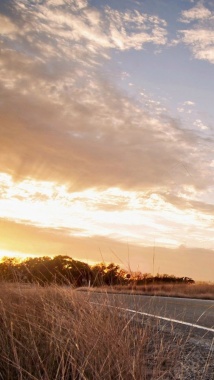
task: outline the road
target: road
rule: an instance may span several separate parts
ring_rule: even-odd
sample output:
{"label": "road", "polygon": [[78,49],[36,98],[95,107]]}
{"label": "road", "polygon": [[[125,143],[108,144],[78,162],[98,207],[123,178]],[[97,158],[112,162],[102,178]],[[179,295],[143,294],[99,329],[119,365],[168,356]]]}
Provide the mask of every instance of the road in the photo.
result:
{"label": "road", "polygon": [[135,314],[138,319],[140,318],[145,321],[152,320],[157,320],[165,327],[169,326],[179,330],[191,332],[192,337],[199,338],[211,342],[214,338],[214,301],[182,298],[162,297],[138,295],[95,293],[91,292],[89,295],[91,303],[102,305],[106,307],[116,307],[120,310],[128,309],[127,313]]}

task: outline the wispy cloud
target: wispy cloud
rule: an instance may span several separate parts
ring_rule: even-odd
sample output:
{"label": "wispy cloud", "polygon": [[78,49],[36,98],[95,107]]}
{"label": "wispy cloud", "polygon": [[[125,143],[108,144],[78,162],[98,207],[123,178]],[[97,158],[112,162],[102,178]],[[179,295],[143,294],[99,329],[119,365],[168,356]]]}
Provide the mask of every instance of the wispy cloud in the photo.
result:
{"label": "wispy cloud", "polygon": [[[119,50],[136,49],[142,49],[145,43],[152,43],[156,45],[162,45],[166,44],[166,22],[158,17],[140,13],[139,11],[128,11],[122,12],[106,6],[102,13],[97,9],[90,7],[87,1],[77,1],[73,0],[68,3],[65,1],[46,1],[28,4],[23,0],[14,2],[16,13],[16,20],[12,20],[18,24],[22,23],[22,27],[17,32],[17,38],[20,38],[19,42],[26,46],[29,42],[42,57],[59,56],[62,52],[68,57],[74,57],[74,52],[78,53],[81,43],[92,53],[99,53],[99,56],[105,49],[114,48]],[[8,39],[11,31],[12,25],[11,21],[7,21],[8,27]]]}
{"label": "wispy cloud", "polygon": [[196,59],[206,60],[212,64],[214,64],[214,11],[209,9],[204,6],[202,2],[199,2],[196,6],[182,12],[181,22],[189,24],[191,23],[191,26],[186,29],[180,31],[181,40],[185,45],[189,46],[193,54]]}

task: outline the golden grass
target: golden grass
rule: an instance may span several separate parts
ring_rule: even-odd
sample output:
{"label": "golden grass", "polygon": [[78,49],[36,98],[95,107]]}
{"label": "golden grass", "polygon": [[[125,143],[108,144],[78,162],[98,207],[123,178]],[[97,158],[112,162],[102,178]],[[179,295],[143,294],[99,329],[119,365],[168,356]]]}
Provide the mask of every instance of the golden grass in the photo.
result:
{"label": "golden grass", "polygon": [[121,316],[116,310],[103,307],[96,307],[90,303],[88,295],[76,292],[68,288],[61,288],[54,286],[44,288],[37,286],[24,286],[13,284],[0,284],[0,379],[7,380],[109,380],[122,379],[126,380],[157,379],[174,379],[179,358],[184,351],[186,342],[182,336],[177,336],[172,333],[167,336],[159,330],[158,325],[154,326],[150,325],[143,326],[130,317]]}
{"label": "golden grass", "polygon": [[[106,286],[95,288],[86,288],[90,291],[94,291],[112,293],[117,292],[122,293],[143,294],[147,295],[166,296],[176,297],[191,298],[201,299],[214,300],[214,284],[204,283],[197,283],[195,284],[160,284],[138,285],[124,285]],[[79,288],[79,290],[85,290],[85,288]]]}

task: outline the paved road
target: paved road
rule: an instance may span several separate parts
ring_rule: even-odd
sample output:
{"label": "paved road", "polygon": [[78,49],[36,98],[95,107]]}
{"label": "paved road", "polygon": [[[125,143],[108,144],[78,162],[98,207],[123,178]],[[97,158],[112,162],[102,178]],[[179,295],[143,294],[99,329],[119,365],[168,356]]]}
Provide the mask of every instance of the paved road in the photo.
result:
{"label": "paved road", "polygon": [[[197,327],[191,328],[193,337],[204,337],[210,341],[214,338],[214,301],[206,300],[201,300],[180,298],[162,297],[138,295],[110,294],[98,293],[92,293],[89,295],[91,303],[93,302],[108,306],[112,306],[125,309],[130,309],[140,313],[135,315],[142,318],[145,316],[141,312],[155,316],[159,316],[168,319],[176,320],[190,324],[194,324],[208,329],[210,330],[195,328]],[[173,322],[174,328],[184,329],[185,325],[180,324]],[[172,325],[173,324],[163,319],[159,322]],[[157,320],[157,318],[147,316],[147,318]],[[187,325],[188,331],[190,330],[190,326]]]}

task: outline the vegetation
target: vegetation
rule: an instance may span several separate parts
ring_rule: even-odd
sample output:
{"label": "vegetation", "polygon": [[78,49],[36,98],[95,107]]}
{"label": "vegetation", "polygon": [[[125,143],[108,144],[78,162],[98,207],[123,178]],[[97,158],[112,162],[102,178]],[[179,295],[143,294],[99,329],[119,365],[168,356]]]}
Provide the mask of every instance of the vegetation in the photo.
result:
{"label": "vegetation", "polygon": [[29,258],[23,261],[13,258],[4,257],[0,263],[0,282],[29,284],[37,284],[43,286],[54,284],[70,286],[74,288],[88,289],[89,285],[91,291],[119,292],[128,293],[136,293],[154,295],[214,299],[214,284],[202,283],[196,283],[191,278],[185,277],[178,277],[166,274],[153,276],[151,274],[138,272],[129,272],[112,263],[109,264],[101,263],[91,266],[81,261],[75,260],[68,256],[59,256],[53,257],[41,257]]}
{"label": "vegetation", "polygon": [[114,379],[125,380],[189,379],[190,378],[206,380],[213,378],[212,352],[195,346],[184,334],[176,334],[173,328],[169,333],[161,331],[159,324],[140,323],[131,316],[119,314],[115,308],[97,307],[90,303],[90,294],[77,292],[73,289],[54,285],[43,287],[32,284],[6,284],[0,283],[0,379],[7,380],[110,380]]}
{"label": "vegetation", "polygon": [[186,298],[196,298],[201,299],[214,300],[214,284],[208,283],[183,284],[175,283],[169,284],[165,283],[159,284],[161,283],[153,283],[155,284],[143,285],[136,285],[132,284],[126,285],[117,285],[110,287],[90,288],[90,291],[102,292],[104,291],[108,293],[121,293],[125,294],[125,293],[150,295],[161,296],[179,297]]}
{"label": "vegetation", "polygon": [[3,258],[0,264],[0,281],[30,283],[36,283],[42,285],[51,284],[53,283],[62,285],[63,284],[71,285],[74,287],[78,287],[87,285],[96,286],[104,286],[127,285],[134,286],[152,284],[185,284],[194,283],[194,281],[187,277],[176,277],[172,275],[157,275],[153,277],[151,274],[143,274],[140,272],[128,272],[113,263],[108,264],[100,263],[93,266],[90,266],[84,262],[75,260],[68,256],[57,256],[53,258],[49,257],[43,257],[29,258],[21,262],[14,258]]}

